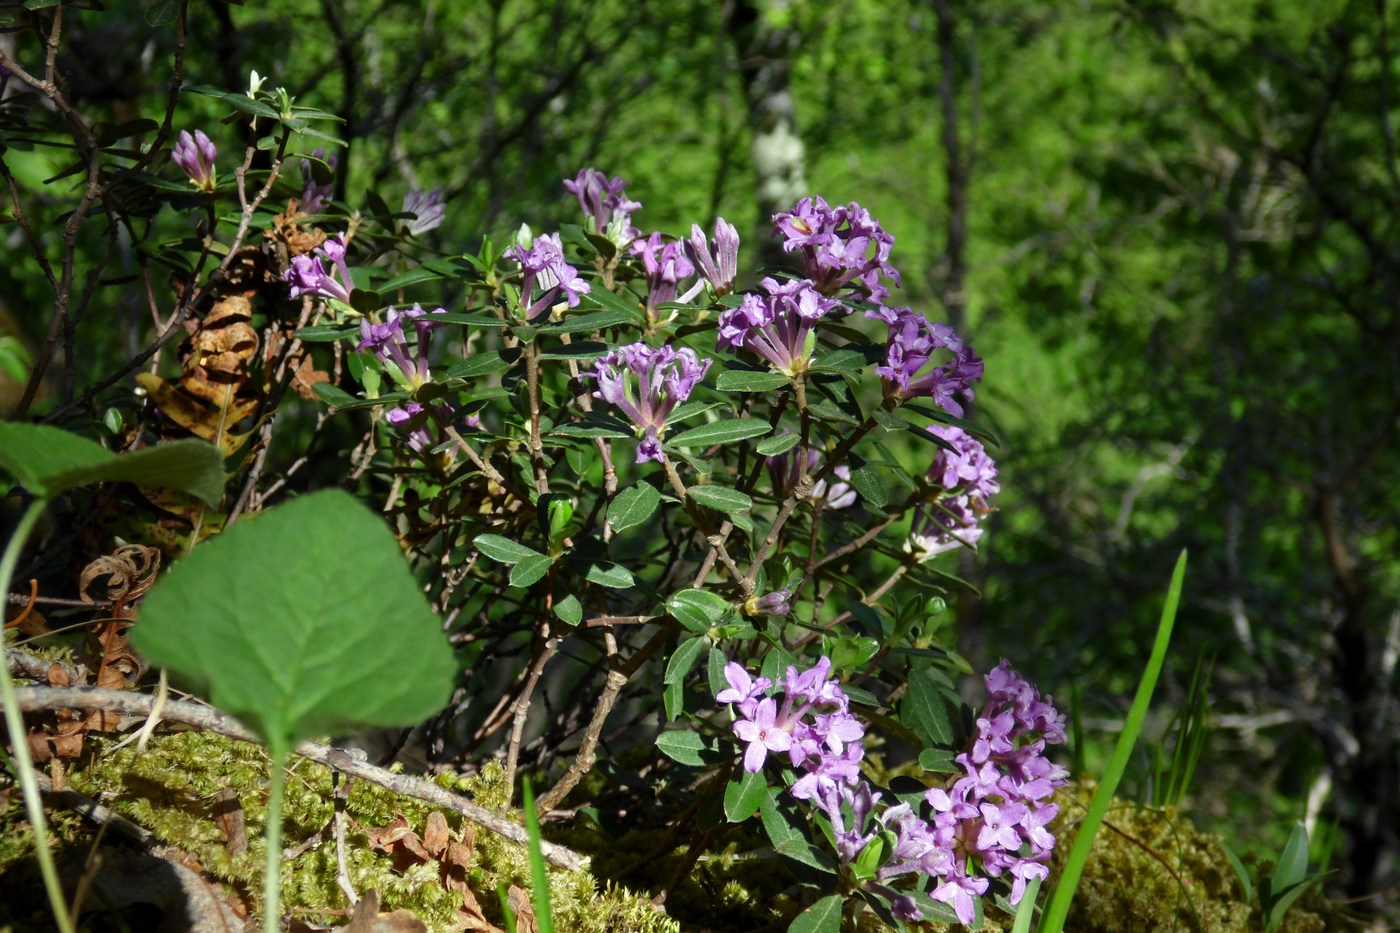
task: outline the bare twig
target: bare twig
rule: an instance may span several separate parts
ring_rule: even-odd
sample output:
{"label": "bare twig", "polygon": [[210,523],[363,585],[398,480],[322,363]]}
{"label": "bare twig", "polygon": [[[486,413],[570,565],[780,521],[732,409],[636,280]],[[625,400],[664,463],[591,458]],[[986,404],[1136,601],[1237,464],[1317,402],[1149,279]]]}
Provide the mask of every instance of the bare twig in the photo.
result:
{"label": "bare twig", "polygon": [[[443,807],[517,844],[528,845],[528,836],[524,827],[421,778],[391,772],[359,760],[348,751],[304,741],[293,749],[297,755],[347,775],[363,779],[401,795]],[[32,712],[56,709],[110,710],[140,716],[149,715],[154,705],[153,698],[144,694],[95,688],[22,687],[16,690],[21,711]],[[167,703],[163,714],[166,721],[186,724],[242,741],[257,742],[257,737],[235,719],[210,707],[190,701],[172,701]],[[542,841],[543,855],[552,864],[569,872],[584,867],[583,857],[568,848]]]}

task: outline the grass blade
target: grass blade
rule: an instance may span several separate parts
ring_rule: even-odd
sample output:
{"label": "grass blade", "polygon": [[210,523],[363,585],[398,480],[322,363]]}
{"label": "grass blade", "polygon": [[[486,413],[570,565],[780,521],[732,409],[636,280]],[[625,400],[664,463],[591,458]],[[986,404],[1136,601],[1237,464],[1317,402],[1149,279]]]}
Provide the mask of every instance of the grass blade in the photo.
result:
{"label": "grass blade", "polygon": [[1151,653],[1113,755],[1079,830],[1062,875],[1045,909],[1041,933],[1061,933],[1081,875],[1096,835],[1114,795],[1142,729],[1154,689],[1164,663],[1180,599],[1187,558],[1184,550],[1176,564]]}

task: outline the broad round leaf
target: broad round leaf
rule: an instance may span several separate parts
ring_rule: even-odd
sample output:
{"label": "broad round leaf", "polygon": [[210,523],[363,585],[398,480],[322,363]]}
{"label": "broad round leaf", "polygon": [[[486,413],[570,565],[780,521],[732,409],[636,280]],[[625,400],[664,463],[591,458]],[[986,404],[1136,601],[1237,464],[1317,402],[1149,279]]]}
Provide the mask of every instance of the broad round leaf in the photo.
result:
{"label": "broad round leaf", "polygon": [[161,579],[145,599],[131,642],[150,662],[183,676],[218,706],[241,719],[277,751],[316,735],[355,729],[412,725],[442,708],[450,698],[457,666],[440,624],[408,568],[392,533],[376,515],[339,490],[308,495],[242,522],[198,548]]}

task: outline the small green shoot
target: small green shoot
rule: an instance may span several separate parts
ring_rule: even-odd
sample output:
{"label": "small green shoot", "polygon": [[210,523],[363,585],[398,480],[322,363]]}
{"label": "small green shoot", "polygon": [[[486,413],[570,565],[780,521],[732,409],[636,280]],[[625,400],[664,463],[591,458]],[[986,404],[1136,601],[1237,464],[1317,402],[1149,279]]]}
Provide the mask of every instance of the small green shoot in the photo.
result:
{"label": "small green shoot", "polygon": [[[1194,773],[1209,732],[1210,701],[1208,693],[1214,667],[1214,658],[1208,662],[1198,657],[1186,696],[1176,711],[1164,737],[1153,749],[1149,800],[1153,807],[1179,806],[1189,790]],[[1171,758],[1166,758],[1165,751],[1170,740]]]}
{"label": "small green shoot", "polygon": [[316,735],[369,728],[413,725],[442,707],[450,697],[457,667],[441,626],[405,562],[394,537],[379,518],[343,491],[329,490],[308,495],[238,523],[182,560],[151,589],[143,604],[140,624],[132,630],[131,643],[152,663],[182,675],[221,708],[240,718],[268,744],[272,759],[268,825],[265,930],[274,931],[279,923],[281,773],[296,742]]}

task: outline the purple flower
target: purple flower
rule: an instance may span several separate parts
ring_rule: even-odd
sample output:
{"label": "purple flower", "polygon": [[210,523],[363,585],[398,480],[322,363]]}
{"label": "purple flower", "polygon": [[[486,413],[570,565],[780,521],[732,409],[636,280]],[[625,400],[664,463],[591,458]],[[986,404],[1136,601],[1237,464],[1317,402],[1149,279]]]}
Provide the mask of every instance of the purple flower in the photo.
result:
{"label": "purple flower", "polygon": [[683,244],[676,242],[662,243],[660,232],[654,232],[647,238],[634,240],[630,250],[642,258],[648,287],[646,309],[650,318],[658,305],[676,301],[680,282],[695,273],[695,267],[686,256]]}
{"label": "purple flower", "polygon": [[754,605],[755,612],[781,616],[787,616],[791,610],[790,601],[792,594],[789,589],[781,589],[769,593],[755,600]]}
{"label": "purple flower", "polygon": [[[294,298],[306,295],[349,303],[352,280],[345,260],[346,248],[342,234],[325,241],[315,249],[313,256],[299,255],[292,258],[291,265],[284,277],[289,284],[289,294]],[[321,260],[329,260],[332,264],[332,272],[328,274]]]}
{"label": "purple flower", "polygon": [[518,262],[522,268],[522,280],[520,304],[528,321],[558,303],[561,292],[569,307],[578,306],[581,295],[591,292],[590,284],[579,277],[576,269],[565,261],[561,239],[557,233],[537,236],[529,248],[517,245],[505,250],[504,255]]}
{"label": "purple flower", "polygon": [[[309,160],[301,159],[301,170],[305,184],[299,206],[303,212],[309,214],[321,213],[330,204],[334,191],[333,181],[318,185],[313,175],[312,165]],[[313,158],[323,161],[333,173],[338,164],[338,158],[335,154],[327,155],[323,147],[318,147],[312,154]]]}
{"label": "purple flower", "polygon": [[403,200],[402,211],[416,215],[407,224],[408,234],[417,236],[436,228],[442,224],[445,217],[442,188],[438,187],[427,192],[415,187],[406,194]]}
{"label": "purple flower", "polygon": [[940,447],[928,473],[930,481],[936,481],[949,491],[966,492],[984,501],[1000,491],[996,463],[987,455],[984,445],[959,427],[951,425],[932,424],[928,428],[929,432],[944,441],[954,449]]}
{"label": "purple flower", "polygon": [[955,874],[931,893],[932,899],[952,905],[960,922],[966,925],[971,925],[975,916],[975,905],[974,898],[979,897],[986,892],[989,882],[987,878]]}
{"label": "purple flower", "polygon": [[801,375],[810,364],[816,341],[815,322],[841,308],[840,301],[823,296],[809,280],[797,280],[781,283],[770,277],[760,282],[769,295],[747,294],[738,308],[726,310],[720,317],[717,346],[722,349],[747,349],[766,359],[774,369],[791,376]]}
{"label": "purple flower", "polygon": [[[361,323],[361,341],[356,347],[357,351],[372,350],[399,383],[414,391],[431,379],[428,360],[430,341],[430,331],[441,323],[433,320],[433,316],[446,313],[445,309],[439,308],[429,313],[416,303],[411,309],[402,313],[390,306],[383,322],[377,323],[365,317]],[[411,357],[405,341],[404,322],[412,322],[416,332],[416,353]]]}
{"label": "purple flower", "polygon": [[196,130],[193,136],[185,129],[179,132],[178,140],[172,152],[171,159],[189,178],[192,184],[202,191],[211,192],[215,189],[216,181],[215,163],[217,158],[217,148],[202,130]]}
{"label": "purple flower", "polygon": [[888,262],[894,240],[865,209],[855,202],[833,208],[821,197],[808,197],[798,202],[791,211],[774,215],[775,236],[784,238],[783,248],[787,252],[800,252],[809,278],[821,293],[832,296],[845,286],[856,287],[862,296],[878,303],[889,295],[888,289],[881,280],[882,273],[898,284],[899,275]]}
{"label": "purple flower", "polygon": [[[954,396],[960,394],[970,401],[975,396],[971,385],[980,380],[983,373],[983,363],[952,329],[945,324],[933,322],[907,308],[868,311],[866,316],[884,319],[889,326],[886,363],[875,370],[884,380],[886,397],[898,401],[926,395],[938,406],[956,416],[963,416],[964,409]],[[933,356],[942,349],[951,353],[951,360],[919,375]]]}
{"label": "purple flower", "polygon": [[712,361],[708,359],[701,360],[693,350],[686,348],[677,351],[668,346],[653,349],[639,342],[615,350],[596,361],[594,372],[582,376],[597,379],[598,388],[593,395],[620,408],[636,427],[641,438],[637,451],[637,462],[666,460],[660,440],[664,433],[666,420],[675,406],[684,401],[706,374]]}
{"label": "purple flower", "polygon": [[741,740],[748,743],[743,760],[744,769],[751,774],[760,771],[768,752],[786,751],[792,744],[791,735],[776,722],[777,708],[773,698],[765,698],[757,703],[754,709],[745,714],[746,718],[740,720],[734,724],[734,730]]}
{"label": "purple flower", "polygon": [[752,678],[744,667],[736,662],[731,662],[726,665],[724,672],[728,688],[719,692],[715,697],[717,702],[740,705],[741,712],[749,713],[766,690],[772,687],[772,681],[764,677]]}
{"label": "purple flower", "polygon": [[732,293],[737,276],[739,239],[736,228],[720,217],[716,221],[713,249],[698,224],[693,224],[690,238],[686,242],[687,252],[698,268],[703,279],[709,283],[716,296]]}
{"label": "purple flower", "polygon": [[563,180],[565,188],[576,195],[586,217],[591,223],[593,232],[608,239],[620,248],[626,248],[641,232],[631,225],[631,214],[642,208],[641,204],[627,198],[622,192],[630,185],[619,176],[610,179],[603,173],[593,168],[585,168],[580,171],[574,180]]}

